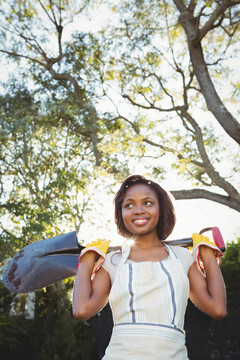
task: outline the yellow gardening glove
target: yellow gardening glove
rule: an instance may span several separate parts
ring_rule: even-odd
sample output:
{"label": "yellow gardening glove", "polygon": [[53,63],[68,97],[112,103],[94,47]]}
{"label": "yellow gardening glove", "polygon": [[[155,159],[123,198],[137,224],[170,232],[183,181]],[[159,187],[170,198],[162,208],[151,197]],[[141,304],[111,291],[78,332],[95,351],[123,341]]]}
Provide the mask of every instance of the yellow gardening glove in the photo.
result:
{"label": "yellow gardening glove", "polygon": [[92,242],[87,244],[86,246],[86,250],[87,249],[94,247],[95,247],[106,254],[107,254],[108,249],[110,242],[111,241],[104,241],[100,239],[97,239],[97,241],[92,241]]}
{"label": "yellow gardening glove", "polygon": [[193,233],[192,236],[193,242],[193,246],[188,250],[191,250],[193,256],[196,262],[198,262],[199,266],[204,270],[204,266],[202,260],[200,256],[200,247],[202,246],[206,246],[211,248],[214,250],[215,256],[219,266],[220,266],[222,253],[219,248],[218,248],[214,242],[210,241],[208,237],[202,235],[197,233]]}
{"label": "yellow gardening glove", "polygon": [[81,253],[79,257],[79,262],[83,256],[89,251],[93,251],[100,255],[99,259],[96,262],[93,269],[93,274],[98,270],[105,260],[105,257],[107,253],[110,242],[111,241],[104,241],[100,239],[96,240],[98,241],[92,241],[92,242],[87,244],[85,248],[81,251]]}

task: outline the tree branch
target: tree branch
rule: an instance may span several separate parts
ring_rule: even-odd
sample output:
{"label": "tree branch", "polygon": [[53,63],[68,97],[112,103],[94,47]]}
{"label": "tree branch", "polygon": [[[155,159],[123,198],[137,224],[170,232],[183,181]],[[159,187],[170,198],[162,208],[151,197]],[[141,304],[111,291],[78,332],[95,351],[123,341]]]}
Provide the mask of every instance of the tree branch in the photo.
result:
{"label": "tree branch", "polygon": [[202,189],[195,189],[191,190],[184,190],[170,191],[176,200],[193,199],[204,199],[219,203],[220,204],[227,206],[239,212],[240,212],[240,201],[230,196],[227,196],[212,192]]}
{"label": "tree branch", "polygon": [[197,145],[201,158],[203,161],[203,165],[208,175],[213,182],[215,184],[226,191],[230,196],[234,197],[240,201],[240,196],[238,192],[232,185],[219,175],[219,174],[214,168],[210,161],[205,148],[201,129],[197,123],[193,118],[186,110],[182,110],[180,116],[185,118],[191,124],[195,131],[196,141]]}
{"label": "tree branch", "polygon": [[198,42],[200,42],[208,32],[212,29],[216,27],[216,25],[214,25],[216,21],[219,17],[223,16],[218,23],[217,27],[218,26],[220,26],[224,17],[224,13],[228,8],[240,3],[240,1],[223,0],[222,2],[218,2],[218,6],[217,7],[211,15],[209,19],[205,25],[199,30],[198,35]]}
{"label": "tree branch", "polygon": [[39,60],[35,58],[30,57],[30,56],[19,54],[14,51],[9,51],[1,49],[0,48],[0,52],[8,55],[11,57],[16,58],[21,58],[37,63],[42,66],[45,66],[45,64]]}
{"label": "tree branch", "polygon": [[132,105],[143,108],[144,109],[151,109],[158,110],[162,112],[166,112],[179,111],[182,109],[182,106],[177,106],[169,108],[162,108],[156,107],[156,106],[152,104],[148,106],[141,104],[133,100],[129,95],[125,94],[123,94],[122,97],[127,99]]}

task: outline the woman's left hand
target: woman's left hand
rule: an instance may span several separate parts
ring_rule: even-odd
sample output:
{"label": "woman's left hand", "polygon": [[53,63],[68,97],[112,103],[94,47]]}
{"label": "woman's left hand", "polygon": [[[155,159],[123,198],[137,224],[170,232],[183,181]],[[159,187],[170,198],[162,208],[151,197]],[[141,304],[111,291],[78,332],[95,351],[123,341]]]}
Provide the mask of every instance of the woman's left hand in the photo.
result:
{"label": "woman's left hand", "polygon": [[209,247],[205,246],[200,246],[200,253],[201,259],[204,269],[204,275],[196,261],[190,268],[188,275],[190,283],[190,298],[195,305],[202,311],[208,315],[216,319],[220,319],[226,316],[227,312],[226,305],[226,295],[224,281],[213,249]]}

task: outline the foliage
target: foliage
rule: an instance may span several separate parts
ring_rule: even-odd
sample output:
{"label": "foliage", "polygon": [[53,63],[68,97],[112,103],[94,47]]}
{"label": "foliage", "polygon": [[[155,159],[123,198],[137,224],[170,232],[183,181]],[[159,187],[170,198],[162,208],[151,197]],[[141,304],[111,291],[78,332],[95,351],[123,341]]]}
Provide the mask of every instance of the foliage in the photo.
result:
{"label": "foliage", "polygon": [[233,318],[235,316],[239,317],[240,315],[239,298],[240,300],[240,239],[238,238],[237,242],[228,243],[221,268],[226,285],[227,297],[228,305],[230,314]]}
{"label": "foliage", "polygon": [[13,293],[10,293],[6,287],[4,286],[2,282],[0,282],[0,313],[4,316],[8,316],[10,312],[12,306],[15,301],[16,301],[17,295]]}
{"label": "foliage", "polygon": [[[58,126],[50,121],[54,110],[50,108],[43,108],[43,103],[34,99],[32,95],[28,90],[15,87],[13,94],[2,97],[1,106],[2,113],[1,118],[1,171],[2,201],[0,208],[3,220],[2,225],[1,245],[4,257],[11,256],[18,249],[31,242],[63,232],[65,228],[64,224],[68,221],[68,226],[73,227],[78,231],[83,220],[83,212],[89,200],[89,196],[87,192],[87,186],[91,167],[83,165],[88,148],[87,144],[80,147],[81,137],[74,134],[69,123],[60,121]],[[60,106],[58,112],[60,117],[62,112]]]}
{"label": "foliage", "polygon": [[90,327],[83,323],[79,323],[73,319],[71,312],[71,302],[68,295],[69,287],[73,286],[71,281],[65,286],[58,284],[44,290],[36,292],[35,311],[35,319],[28,319],[24,315],[7,316],[1,313],[0,318],[0,328],[1,338],[0,347],[2,356],[7,360],[13,359],[17,354],[29,360],[33,358],[38,359],[81,359],[94,360],[97,358],[95,341]]}
{"label": "foliage", "polygon": [[201,312],[191,303],[189,303],[186,315],[186,327],[187,345],[189,353],[189,358],[192,360],[209,359],[219,359],[223,360],[227,359],[234,360],[238,359],[240,355],[240,344],[239,340],[240,322],[240,308],[239,304],[240,296],[240,280],[239,282],[240,264],[239,254],[240,248],[239,238],[237,242],[228,243],[222,262],[221,269],[225,281],[227,296],[227,302],[228,314],[226,318],[222,320],[213,320]]}

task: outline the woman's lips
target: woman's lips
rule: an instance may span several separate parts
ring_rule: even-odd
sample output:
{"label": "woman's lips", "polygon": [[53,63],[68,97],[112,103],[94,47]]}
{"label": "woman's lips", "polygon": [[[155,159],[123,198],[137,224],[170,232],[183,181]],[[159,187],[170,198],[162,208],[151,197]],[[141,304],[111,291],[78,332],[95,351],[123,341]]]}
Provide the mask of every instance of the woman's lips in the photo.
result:
{"label": "woman's lips", "polygon": [[140,218],[142,219],[137,219],[133,220],[133,223],[136,225],[140,225],[138,226],[142,225],[145,225],[148,221],[148,219],[144,218]]}

